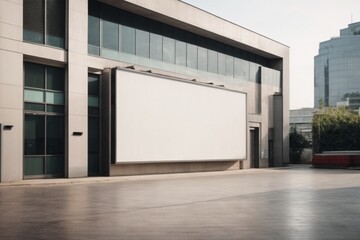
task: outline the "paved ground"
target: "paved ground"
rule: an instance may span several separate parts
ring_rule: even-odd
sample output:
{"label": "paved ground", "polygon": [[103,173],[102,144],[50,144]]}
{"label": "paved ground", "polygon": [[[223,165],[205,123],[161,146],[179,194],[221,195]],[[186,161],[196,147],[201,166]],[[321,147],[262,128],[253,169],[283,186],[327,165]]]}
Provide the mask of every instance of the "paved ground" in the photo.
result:
{"label": "paved ground", "polygon": [[360,170],[320,170],[307,167],[291,167],[282,169],[249,170],[219,173],[167,175],[128,178],[94,179],[90,184],[89,180],[65,181],[48,181],[49,184],[38,185],[38,181],[27,182],[27,186],[0,186],[0,239],[59,239],[63,240],[72,239],[195,239],[314,239],[360,239]]}

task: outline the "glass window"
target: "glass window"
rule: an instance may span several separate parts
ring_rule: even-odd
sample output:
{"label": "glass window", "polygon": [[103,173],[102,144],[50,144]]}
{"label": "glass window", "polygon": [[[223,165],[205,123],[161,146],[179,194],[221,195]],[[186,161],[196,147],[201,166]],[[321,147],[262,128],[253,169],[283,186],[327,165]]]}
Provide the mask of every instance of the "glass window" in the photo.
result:
{"label": "glass window", "polygon": [[[197,35],[189,31],[178,28],[123,10],[105,4],[100,1],[89,0],[89,41],[88,50],[89,54],[100,54],[99,43],[104,48],[100,55],[118,60],[119,56],[127,62],[135,64],[146,64],[146,60],[124,54],[119,55],[117,51],[130,54],[200,70],[231,77],[235,77],[246,81],[250,81],[250,71],[249,62],[265,65],[269,64],[268,59],[258,56],[257,55],[205,37]],[[157,65],[163,69],[169,70],[168,65]],[[252,76],[251,80],[256,82],[256,76]],[[99,28],[102,29],[101,37],[99,37]],[[177,68],[178,72],[183,68]],[[108,49],[115,50],[110,52]]]}
{"label": "glass window", "polygon": [[234,75],[234,57],[227,55],[226,56],[226,60],[225,58],[226,64],[226,76],[228,76],[233,77]]}
{"label": "glass window", "polygon": [[235,58],[234,67],[235,67],[234,71],[235,75],[235,79],[236,78],[246,81],[249,81],[249,73],[250,69],[249,62],[238,58]]}
{"label": "glass window", "polygon": [[131,54],[135,54],[135,28],[130,27],[126,26],[121,26],[121,51],[127,53]]}
{"label": "glass window", "polygon": [[27,103],[25,103],[25,110],[36,111],[43,111],[41,112],[45,111],[45,105],[43,104]]}
{"label": "glass window", "polygon": [[63,105],[64,103],[64,95],[63,93],[53,92],[46,92],[46,103],[51,104]]}
{"label": "glass window", "polygon": [[40,43],[63,48],[65,45],[65,0],[24,0],[23,15],[24,36],[23,37],[25,41]]}
{"label": "glass window", "polygon": [[226,75],[226,55],[222,53],[219,52],[218,55],[218,74],[225,75]]}
{"label": "glass window", "polygon": [[176,63],[177,65],[186,66],[186,42],[176,41]]}
{"label": "glass window", "polygon": [[213,50],[208,50],[208,71],[213,73],[217,73],[217,52]]}
{"label": "glass window", "polygon": [[142,30],[136,29],[136,55],[144,57],[149,58],[150,50],[150,45],[149,40],[150,42],[149,36],[149,32],[144,31]]}
{"label": "glass window", "polygon": [[62,105],[47,105],[47,109],[46,110],[47,112],[58,113],[64,113],[64,106]]}
{"label": "glass window", "polygon": [[121,32],[121,51],[127,53],[131,54],[135,54],[135,24],[134,15],[128,12],[120,10],[120,18],[121,28],[120,26]]}
{"label": "glass window", "polygon": [[[100,47],[100,6],[98,2],[96,1],[89,1],[89,6],[88,25],[88,43],[93,46]],[[98,55],[100,53],[97,51],[93,51],[92,53]]]}
{"label": "glass window", "polygon": [[26,87],[41,88],[41,89],[45,88],[45,68],[43,65],[31,63],[25,63],[25,85]]}
{"label": "glass window", "polygon": [[99,107],[99,97],[95,96],[89,96],[88,99],[88,103],[89,107]]}
{"label": "glass window", "polygon": [[62,116],[47,116],[46,131],[46,151],[48,155],[62,155],[64,152],[64,117]]}
{"label": "glass window", "polygon": [[[30,63],[25,63],[25,72],[24,107],[25,111],[24,134],[24,176],[35,175],[64,174],[64,141],[65,137],[64,120],[64,96],[65,74],[64,69],[60,68]],[[29,87],[41,88],[39,90],[31,89]],[[33,111],[40,112],[34,116]],[[30,155],[42,155],[34,157]]]}
{"label": "glass window", "polygon": [[198,57],[197,42],[197,36],[191,33],[187,33],[187,67],[193,68],[197,69]]}
{"label": "glass window", "polygon": [[46,172],[47,174],[60,175],[64,173],[64,157],[62,156],[48,156],[46,159]]}
{"label": "glass window", "polygon": [[163,56],[162,58],[163,42],[162,36],[157,34],[151,33],[150,34],[150,58],[153,59],[157,60],[162,61]]}
{"label": "glass window", "polygon": [[160,24],[162,25],[162,29],[161,33],[163,37],[163,61],[170,63],[175,63],[175,43],[174,28],[170,26],[165,24]]}
{"label": "glass window", "polygon": [[65,74],[64,69],[55,67],[47,67],[47,89],[62,91],[64,91],[64,84]]}
{"label": "glass window", "polygon": [[33,90],[25,89],[24,98],[25,101],[30,102],[34,102],[43,103],[44,101],[44,93],[43,91]]}
{"label": "glass window", "polygon": [[198,62],[197,56],[198,58],[197,50],[197,46],[192,44],[187,43],[187,67],[194,68],[196,69],[197,67],[197,60]]}
{"label": "glass window", "polygon": [[24,162],[24,175],[42,175],[44,172],[44,157],[25,157]]}
{"label": "glass window", "polygon": [[105,48],[117,51],[119,50],[119,24],[118,26],[119,18],[119,13],[116,8],[103,4],[101,8],[103,15],[102,28],[102,46]]}
{"label": "glass window", "polygon": [[100,172],[100,158],[99,160],[100,154],[100,140],[99,142],[100,137],[99,122],[99,117],[89,117],[88,120],[88,130],[89,128],[88,135],[88,171],[89,175],[98,175]]}
{"label": "glass window", "polygon": [[175,63],[175,40],[171,38],[167,37],[163,37],[163,61],[170,63]]}
{"label": "glass window", "polygon": [[47,44],[53,46],[64,48],[65,42],[65,0],[47,0],[47,20],[46,24],[47,30]]}
{"label": "glass window", "polygon": [[119,43],[119,28],[117,24],[112,22],[106,21],[104,21],[102,22],[103,26],[103,31],[102,38],[103,42],[102,43],[103,47],[109,49],[118,51],[119,47],[118,45]]}
{"label": "glass window", "polygon": [[88,77],[88,87],[89,91],[88,100],[88,131],[88,173],[90,176],[95,175],[99,175],[100,173],[100,126],[99,103],[99,75],[89,74]]}
{"label": "glass window", "polygon": [[139,16],[138,16],[134,19],[136,19],[136,55],[144,57],[149,58],[150,54],[150,32],[149,34],[150,25],[149,20],[143,17]]}
{"label": "glass window", "polygon": [[259,81],[257,81],[259,73],[259,66],[258,64],[250,63],[249,62],[250,66],[250,74],[249,81],[256,83],[255,82],[257,83]]}
{"label": "glass window", "polygon": [[23,16],[24,36],[24,40],[37,43],[44,43],[44,25],[45,27],[44,21],[45,5],[43,0],[24,0],[23,3]]}
{"label": "glass window", "polygon": [[91,95],[95,95],[95,96],[99,95],[99,79],[98,75],[93,74],[89,74],[88,77],[88,94]]}
{"label": "glass window", "polygon": [[45,123],[45,116],[25,115],[25,124],[24,129],[25,133],[24,139],[25,137],[24,143],[25,147],[24,151],[25,155],[40,155],[45,154],[45,131],[44,127]]}
{"label": "glass window", "polygon": [[207,49],[202,47],[198,47],[198,69],[203,71],[207,71],[208,65],[208,56]]}

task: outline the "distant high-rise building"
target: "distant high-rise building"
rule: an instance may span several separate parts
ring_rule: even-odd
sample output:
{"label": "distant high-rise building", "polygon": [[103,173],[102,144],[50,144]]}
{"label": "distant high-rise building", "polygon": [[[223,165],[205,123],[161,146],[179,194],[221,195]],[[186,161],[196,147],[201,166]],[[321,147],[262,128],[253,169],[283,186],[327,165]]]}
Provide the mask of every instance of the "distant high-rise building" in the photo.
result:
{"label": "distant high-rise building", "polygon": [[360,22],[348,24],[348,28],[340,30],[340,37],[330,38],[332,39],[320,43],[319,53],[314,59],[314,103],[315,109],[319,107],[321,103],[325,106],[348,106],[353,109],[360,109]]}

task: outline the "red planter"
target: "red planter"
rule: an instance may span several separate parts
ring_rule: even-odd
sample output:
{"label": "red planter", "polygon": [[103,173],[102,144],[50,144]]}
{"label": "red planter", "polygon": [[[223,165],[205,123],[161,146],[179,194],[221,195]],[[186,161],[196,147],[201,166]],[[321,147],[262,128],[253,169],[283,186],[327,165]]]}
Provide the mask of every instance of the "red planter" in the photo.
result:
{"label": "red planter", "polygon": [[315,154],[313,158],[312,164],[314,167],[333,168],[342,168],[359,167],[360,165],[360,155],[348,154],[344,153],[341,153],[337,154]]}

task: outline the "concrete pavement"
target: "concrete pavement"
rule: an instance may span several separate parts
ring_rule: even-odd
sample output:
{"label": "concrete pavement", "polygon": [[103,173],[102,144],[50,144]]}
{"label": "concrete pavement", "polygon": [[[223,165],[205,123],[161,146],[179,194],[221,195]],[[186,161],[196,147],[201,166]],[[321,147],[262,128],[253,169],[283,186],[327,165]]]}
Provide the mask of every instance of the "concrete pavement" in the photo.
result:
{"label": "concrete pavement", "polygon": [[334,170],[314,169],[302,166],[276,169],[262,169],[226,172],[145,176],[110,178],[59,180],[29,180],[21,185],[0,185],[0,239],[148,239],[360,239],[360,172],[355,170]]}

